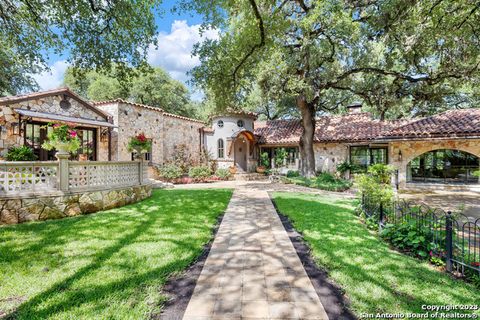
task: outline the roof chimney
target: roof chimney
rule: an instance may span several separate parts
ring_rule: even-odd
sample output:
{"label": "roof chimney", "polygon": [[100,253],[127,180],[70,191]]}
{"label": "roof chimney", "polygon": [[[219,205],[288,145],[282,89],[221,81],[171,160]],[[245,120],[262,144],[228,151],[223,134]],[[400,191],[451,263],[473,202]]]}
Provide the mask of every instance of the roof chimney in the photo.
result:
{"label": "roof chimney", "polygon": [[360,102],[355,102],[347,106],[348,115],[349,114],[354,114],[361,113],[362,109],[362,103]]}

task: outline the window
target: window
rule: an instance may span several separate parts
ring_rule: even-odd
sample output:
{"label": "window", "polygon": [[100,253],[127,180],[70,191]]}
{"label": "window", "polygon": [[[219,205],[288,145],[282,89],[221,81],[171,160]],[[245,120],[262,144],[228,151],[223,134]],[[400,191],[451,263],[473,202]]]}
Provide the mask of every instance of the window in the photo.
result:
{"label": "window", "polygon": [[380,147],[358,146],[351,146],[350,149],[350,162],[355,165],[359,167],[360,171],[365,171],[370,165],[379,163],[388,164],[388,151],[387,147]]}
{"label": "window", "polygon": [[224,143],[223,139],[219,139],[217,143],[218,151],[218,158],[224,158]]}
{"label": "window", "polygon": [[237,126],[240,127],[244,127],[244,121],[242,120],[238,120],[237,122]]}
{"label": "window", "polygon": [[220,119],[217,123],[217,125],[220,129],[221,128],[224,126],[224,122],[221,120]]}
{"label": "window", "polygon": [[479,170],[480,166],[479,158],[469,153],[457,150],[447,149],[441,149],[428,152],[421,155],[413,159],[407,166],[407,180],[415,182],[450,183],[479,183],[478,177],[473,176],[473,172]]}

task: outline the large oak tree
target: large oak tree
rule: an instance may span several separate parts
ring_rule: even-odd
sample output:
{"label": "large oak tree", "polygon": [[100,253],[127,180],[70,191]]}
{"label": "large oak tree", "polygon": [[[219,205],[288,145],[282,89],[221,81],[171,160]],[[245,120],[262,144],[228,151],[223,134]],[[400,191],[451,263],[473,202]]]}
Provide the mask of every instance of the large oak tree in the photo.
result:
{"label": "large oak tree", "polygon": [[219,40],[206,42],[195,50],[202,63],[192,73],[197,84],[209,90],[219,108],[235,106],[240,107],[256,84],[277,98],[293,98],[301,115],[303,130],[300,142],[302,175],[311,176],[315,174],[315,162],[313,148],[316,112],[320,110],[329,110],[353,99],[360,99],[379,110],[382,116],[399,105],[407,106],[421,114],[423,109],[440,100],[462,98],[457,93],[468,84],[462,95],[468,95],[474,83],[478,83],[480,58],[480,4],[474,1],[434,0],[283,0],[279,1],[261,0],[184,1],[184,6],[204,14],[205,24],[221,28],[222,34]]}
{"label": "large oak tree", "polygon": [[125,0],[0,0],[0,95],[13,94],[29,89],[35,89],[37,85],[31,75],[47,68],[48,57],[52,54],[67,53],[69,64],[81,69],[109,69],[112,63],[123,66],[125,70],[132,66],[137,66],[143,62],[148,46],[156,42],[155,14],[161,0],[139,0],[135,1]]}

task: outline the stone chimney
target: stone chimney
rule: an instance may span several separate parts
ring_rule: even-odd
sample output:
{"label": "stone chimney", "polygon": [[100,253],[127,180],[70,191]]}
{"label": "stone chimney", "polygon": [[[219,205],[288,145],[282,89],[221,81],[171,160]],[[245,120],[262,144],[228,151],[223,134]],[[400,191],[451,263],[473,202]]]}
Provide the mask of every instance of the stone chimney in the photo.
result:
{"label": "stone chimney", "polygon": [[361,113],[362,111],[362,103],[360,102],[355,102],[347,106],[348,115],[349,114],[354,114]]}

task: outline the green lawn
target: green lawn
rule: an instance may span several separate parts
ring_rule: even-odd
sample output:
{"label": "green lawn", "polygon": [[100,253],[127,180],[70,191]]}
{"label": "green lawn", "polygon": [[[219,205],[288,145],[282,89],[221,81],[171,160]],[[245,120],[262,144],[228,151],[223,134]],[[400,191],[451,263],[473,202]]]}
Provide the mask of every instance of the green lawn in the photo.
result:
{"label": "green lawn", "polygon": [[211,239],[212,228],[217,218],[226,209],[232,190],[156,190],[151,198],[136,204],[90,215],[60,220],[25,224],[0,228],[0,318],[16,309],[17,313],[10,318],[24,319],[141,319],[159,311],[163,298],[160,292],[163,284],[169,276],[184,269],[201,253],[203,245]]}
{"label": "green lawn", "polygon": [[449,276],[433,269],[429,264],[401,254],[389,249],[388,245],[366,229],[353,213],[353,200],[330,197],[325,197],[288,193],[274,193],[273,198],[280,212],[288,216],[297,231],[301,232],[311,248],[315,261],[329,272],[330,276],[344,289],[352,304],[352,310],[358,315],[365,313],[387,312],[391,313],[402,312],[422,312],[421,306],[425,304],[432,305],[441,305],[480,304],[480,292],[472,286],[461,281],[451,279]]}

